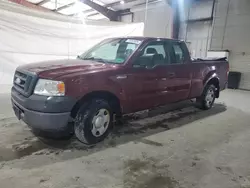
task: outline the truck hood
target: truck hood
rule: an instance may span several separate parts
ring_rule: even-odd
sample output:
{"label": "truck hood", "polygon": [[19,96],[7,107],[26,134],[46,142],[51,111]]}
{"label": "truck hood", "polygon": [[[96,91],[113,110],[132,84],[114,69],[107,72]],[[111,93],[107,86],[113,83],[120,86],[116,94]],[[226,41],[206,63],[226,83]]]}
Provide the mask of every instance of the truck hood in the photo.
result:
{"label": "truck hood", "polygon": [[82,72],[86,73],[102,71],[104,70],[111,69],[117,66],[118,65],[110,64],[106,64],[94,61],[88,60],[69,59],[65,60],[47,61],[37,63],[33,63],[25,65],[18,67],[19,70],[22,70],[30,72],[38,75],[43,78],[53,79],[54,78],[66,75],[72,73]]}

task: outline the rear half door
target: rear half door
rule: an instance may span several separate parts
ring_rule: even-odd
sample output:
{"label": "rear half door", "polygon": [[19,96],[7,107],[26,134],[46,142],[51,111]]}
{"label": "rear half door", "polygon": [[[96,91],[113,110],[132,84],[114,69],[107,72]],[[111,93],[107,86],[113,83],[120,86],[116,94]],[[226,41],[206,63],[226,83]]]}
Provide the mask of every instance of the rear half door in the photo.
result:
{"label": "rear half door", "polygon": [[185,45],[185,43],[177,41],[167,41],[166,44],[166,50],[169,54],[170,58],[169,64],[166,69],[167,81],[166,86],[167,84],[167,90],[168,94],[167,97],[167,102],[176,102],[182,100],[188,99],[189,98],[189,94],[191,87],[192,73],[192,69],[191,67],[189,53]]}

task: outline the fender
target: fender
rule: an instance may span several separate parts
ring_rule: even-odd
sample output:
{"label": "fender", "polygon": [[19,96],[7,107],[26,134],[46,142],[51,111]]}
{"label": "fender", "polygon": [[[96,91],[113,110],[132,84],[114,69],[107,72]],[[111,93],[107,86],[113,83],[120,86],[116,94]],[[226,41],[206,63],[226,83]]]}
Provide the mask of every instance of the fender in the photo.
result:
{"label": "fender", "polygon": [[213,79],[214,78],[216,78],[220,84],[220,80],[217,73],[213,71],[214,72],[210,72],[208,73],[203,81],[203,87],[205,87],[209,81]]}
{"label": "fender", "polygon": [[215,86],[217,86],[216,97],[219,98],[220,84],[220,80],[217,73],[213,71],[214,72],[209,72],[205,78],[203,82],[203,92],[205,88],[208,83],[212,80],[215,80],[219,83]]}

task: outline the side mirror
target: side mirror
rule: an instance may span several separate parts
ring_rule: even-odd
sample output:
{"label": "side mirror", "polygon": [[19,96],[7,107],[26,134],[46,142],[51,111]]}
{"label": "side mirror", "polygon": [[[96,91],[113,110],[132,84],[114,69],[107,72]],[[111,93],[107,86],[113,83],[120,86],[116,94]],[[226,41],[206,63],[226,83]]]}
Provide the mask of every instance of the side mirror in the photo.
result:
{"label": "side mirror", "polygon": [[154,54],[145,54],[141,56],[140,56],[134,61],[133,66],[133,67],[138,68],[142,67],[144,68],[148,68],[153,67],[153,60]]}

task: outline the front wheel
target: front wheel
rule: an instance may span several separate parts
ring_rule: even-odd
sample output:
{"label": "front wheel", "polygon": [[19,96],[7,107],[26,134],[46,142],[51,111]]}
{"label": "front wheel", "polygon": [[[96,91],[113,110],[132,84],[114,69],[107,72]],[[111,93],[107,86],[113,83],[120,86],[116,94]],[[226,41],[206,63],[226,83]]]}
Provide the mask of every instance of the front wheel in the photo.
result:
{"label": "front wheel", "polygon": [[208,109],[212,108],[213,105],[215,100],[216,94],[215,96],[216,92],[216,87],[212,84],[210,84],[206,86],[201,96],[202,97],[200,97],[196,99],[198,104],[201,109],[208,110]]}
{"label": "front wheel", "polygon": [[82,105],[82,106],[79,110],[76,116],[75,121],[74,129],[76,137],[82,142],[89,145],[98,143],[108,136],[109,133],[112,126],[113,117],[113,113],[111,108],[108,103],[104,100],[100,99],[93,99],[90,103],[86,103]]}

